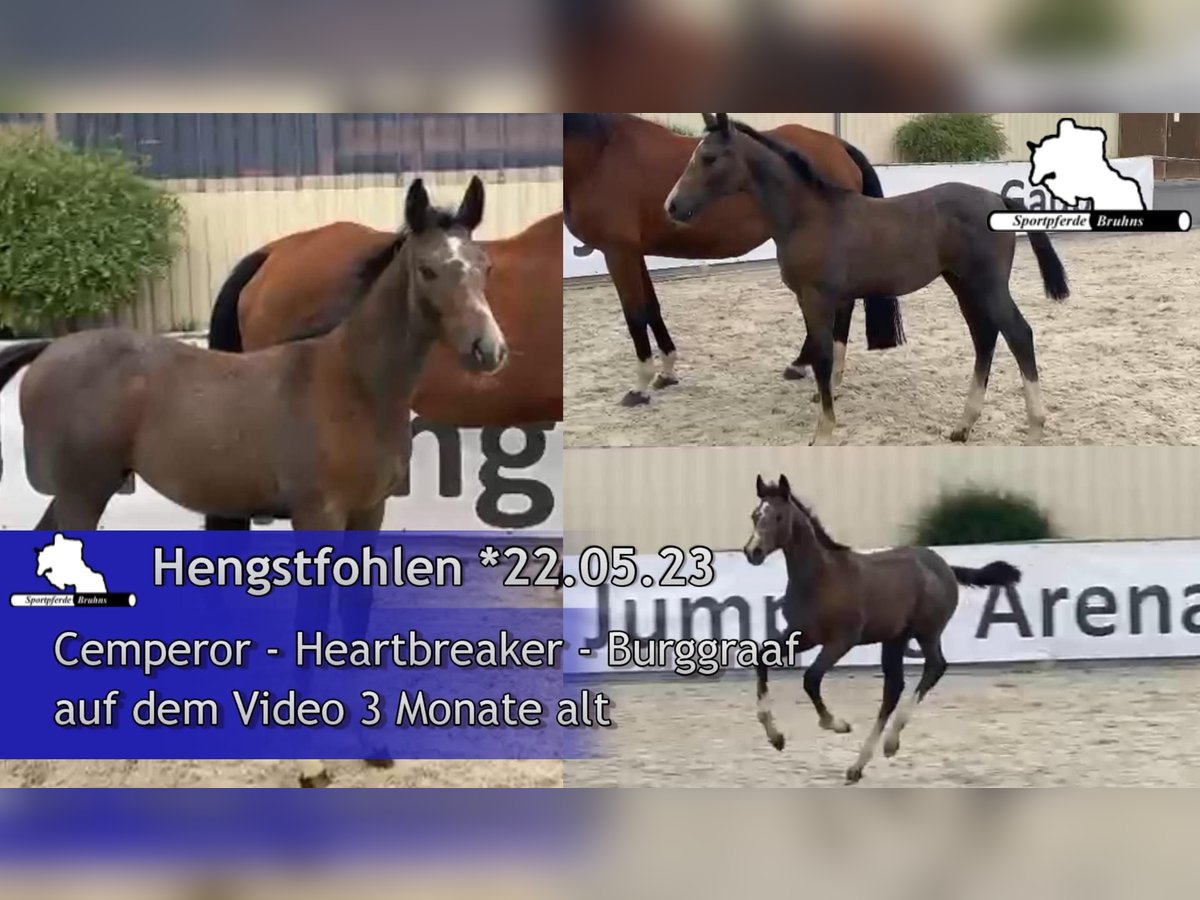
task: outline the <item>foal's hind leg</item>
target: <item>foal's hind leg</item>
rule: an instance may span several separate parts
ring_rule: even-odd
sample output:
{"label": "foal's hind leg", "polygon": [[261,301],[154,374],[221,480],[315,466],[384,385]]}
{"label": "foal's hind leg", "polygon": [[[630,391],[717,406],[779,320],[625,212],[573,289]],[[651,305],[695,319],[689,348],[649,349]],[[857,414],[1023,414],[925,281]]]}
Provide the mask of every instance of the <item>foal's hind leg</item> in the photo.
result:
{"label": "foal's hind leg", "polygon": [[1021,371],[1027,412],[1028,428],[1026,444],[1041,444],[1044,434],[1045,412],[1042,399],[1035,357],[1032,329],[1017,307],[1006,286],[1002,292],[993,295],[993,316]]}
{"label": "foal's hind leg", "polygon": [[939,635],[932,638],[918,638],[925,660],[922,675],[915,690],[900,703],[887,736],[884,741],[883,752],[886,757],[893,757],[900,747],[900,734],[911,717],[914,708],[939,681],[947,669],[947,663],[942,652]]}
{"label": "foal's hind leg", "polygon": [[970,331],[975,350],[975,361],[964,409],[959,425],[950,435],[951,441],[966,442],[981,413],[983,407],[998,334],[998,329],[985,305],[978,298],[971,295],[960,279],[947,272],[945,279],[956,295],[961,311]]}
{"label": "foal's hind leg", "polygon": [[881,660],[884,682],[882,702],[876,721],[862,747],[855,763],[846,773],[846,783],[853,784],[861,779],[864,768],[871,759],[888,720],[903,694],[904,684],[903,660],[908,638],[907,634],[899,638],[882,644]]}

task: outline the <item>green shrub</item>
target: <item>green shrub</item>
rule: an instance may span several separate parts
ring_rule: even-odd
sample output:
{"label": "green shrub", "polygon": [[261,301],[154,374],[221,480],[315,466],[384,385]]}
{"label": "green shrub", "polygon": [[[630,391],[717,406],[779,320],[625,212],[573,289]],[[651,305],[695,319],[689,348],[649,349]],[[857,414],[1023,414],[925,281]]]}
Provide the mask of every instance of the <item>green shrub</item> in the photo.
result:
{"label": "green shrub", "polygon": [[1042,540],[1056,537],[1056,531],[1047,515],[1031,499],[1001,491],[970,487],[946,493],[922,510],[913,529],[913,543],[922,546],[946,546]]}
{"label": "green shrub", "polygon": [[1125,48],[1129,42],[1130,29],[1122,8],[1113,0],[1058,0],[1048,3],[1043,0],[1036,0],[1022,5],[1001,31],[1005,48],[1020,58],[1033,59],[1072,57],[1100,57]]}
{"label": "green shrub", "polygon": [[115,150],[79,151],[30,130],[0,131],[0,326],[24,334],[60,331],[77,320],[110,313],[134,298],[142,282],[164,275],[174,255],[176,238],[182,230],[182,211],[177,199],[138,175],[136,165]]}
{"label": "green shrub", "polygon": [[1007,142],[1003,129],[990,114],[966,113],[925,113],[917,116],[898,128],[895,137],[895,148],[901,161],[914,163],[961,162],[996,160],[1007,151]]}

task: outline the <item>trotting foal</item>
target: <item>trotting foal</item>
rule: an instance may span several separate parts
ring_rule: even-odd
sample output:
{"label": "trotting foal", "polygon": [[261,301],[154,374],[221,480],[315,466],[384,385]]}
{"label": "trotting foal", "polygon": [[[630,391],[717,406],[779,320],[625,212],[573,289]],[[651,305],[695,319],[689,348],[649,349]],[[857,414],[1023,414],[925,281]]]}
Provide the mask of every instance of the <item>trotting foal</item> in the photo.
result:
{"label": "trotting foal", "polygon": [[[877,294],[904,296],[943,277],[956,296],[975,345],[975,365],[962,418],[950,436],[953,441],[966,441],[982,410],[997,337],[1003,335],[1018,364],[1023,380],[1028,426],[1027,443],[1041,443],[1045,419],[1031,329],[1014,302],[1009,287],[1017,235],[992,232],[988,225],[990,211],[1023,209],[1023,204],[970,184],[949,183],[881,200],[845,190],[822,176],[801,153],[723,114],[704,114],[707,130],[665,203],[668,216],[679,222],[687,221],[718,198],[745,192],[755,197],[771,224],[783,281],[795,293],[806,323],[812,368],[818,385],[821,410],[812,444],[830,442],[835,424],[831,381],[834,367],[833,322],[837,311],[853,297]],[[1065,272],[1046,233],[1028,232],[1047,296],[1062,300],[1069,295]]]}
{"label": "trotting foal", "polygon": [[[1015,585],[1021,573],[1009,563],[997,561],[978,569],[953,567],[928,548],[906,547],[861,554],[831,538],[812,511],[795,498],[785,475],[774,485],[757,478],[758,504],[752,514],[753,532],[743,551],[751,564],[760,566],[775,549],[784,552],[788,575],[783,611],[789,633],[800,632],[802,637],[790,645],[798,653],[818,646],[822,648],[803,676],[804,689],[814,705],[822,728],[839,733],[850,732],[849,724],[833,715],[822,700],[822,677],[854,646],[881,643],[884,695],[876,721],[846,779],[850,785],[859,781],[893,712],[895,716],[884,744],[884,756],[892,757],[899,749],[900,735],[914,708],[936,684],[948,667],[941,648],[941,637],[957,606],[959,584],[975,587]],[[758,717],[772,746],[781,751],[786,740],[775,724],[768,694],[766,664],[757,665]],[[916,641],[924,654],[924,668],[916,689],[900,704],[904,688],[904,652],[911,639]],[[786,653],[786,638],[778,650]]]}

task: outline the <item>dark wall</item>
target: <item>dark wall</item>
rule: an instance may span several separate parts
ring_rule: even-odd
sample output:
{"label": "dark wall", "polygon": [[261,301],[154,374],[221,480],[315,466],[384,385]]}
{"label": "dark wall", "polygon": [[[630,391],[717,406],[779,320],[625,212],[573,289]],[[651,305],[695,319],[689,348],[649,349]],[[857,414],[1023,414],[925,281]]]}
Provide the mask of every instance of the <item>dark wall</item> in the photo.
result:
{"label": "dark wall", "polygon": [[[554,114],[407,114],[401,113],[281,114],[66,114],[57,114],[58,137],[83,147],[113,145],[146,160],[146,174],[161,178],[205,178],[399,173],[416,170],[460,170],[562,166],[561,116]],[[35,122],[40,114],[3,114],[0,118],[22,115]]]}

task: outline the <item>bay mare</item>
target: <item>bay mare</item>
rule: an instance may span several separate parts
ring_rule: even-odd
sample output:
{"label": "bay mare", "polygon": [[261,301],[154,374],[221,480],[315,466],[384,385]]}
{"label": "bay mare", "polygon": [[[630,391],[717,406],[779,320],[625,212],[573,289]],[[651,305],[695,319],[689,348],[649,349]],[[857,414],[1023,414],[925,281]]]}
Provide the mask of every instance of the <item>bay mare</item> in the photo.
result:
{"label": "bay mare", "polygon": [[[95,529],[110,498],[133,472],[167,498],[191,510],[209,515],[290,517],[295,530],[378,530],[396,478],[406,477],[411,445],[408,404],[431,346],[438,340],[454,350],[464,368],[490,373],[502,368],[509,350],[483,293],[487,257],[470,236],[483,216],[484,184],[473,178],[456,213],[432,207],[421,179],[414,181],[407,192],[404,229],[362,270],[370,278],[352,312],[326,335],[244,354],[223,353],[125,329],[102,329],[20,344],[0,353],[0,387],[29,363],[20,391],[27,477],[32,488],[52,497],[37,529],[88,530]],[[322,762],[306,760],[300,783],[313,786],[328,781]]]}
{"label": "bay mare", "polygon": [[[453,351],[437,344],[432,348],[411,401],[414,414],[442,425],[463,428],[520,426],[562,421],[562,294],[561,271],[563,214],[559,212],[542,218],[512,236],[479,242],[490,262],[485,288],[491,310],[505,336],[510,352],[508,364],[492,377],[481,378],[459,366]],[[209,327],[209,348],[234,352],[252,351],[323,332],[339,322],[354,299],[346,284],[364,264],[393,242],[395,234],[352,222],[338,222],[278,238],[248,255],[233,268],[215,302]]]}
{"label": "bay mare", "polygon": [[[439,424],[459,428],[507,427],[561,422],[563,405],[562,312],[562,216],[561,212],[543,218],[508,238],[479,242],[489,260],[485,289],[490,308],[509,345],[509,360],[501,371],[484,378],[461,367],[452,348],[436,344],[431,349],[409,404],[414,414]],[[353,279],[361,279],[363,266],[375,260],[385,263],[396,234],[349,222],[337,222],[314,229],[284,236],[247,255],[233,269],[218,294],[211,317],[208,340],[210,349],[240,352],[253,351],[331,330],[356,301]],[[208,516],[205,527],[216,530],[241,530],[250,528],[249,518]]]}
{"label": "bay mare", "polygon": [[[759,566],[777,549],[785,556],[788,578],[782,608],[789,636],[778,642],[778,654],[784,659],[790,645],[796,654],[820,646],[820,651],[803,675],[803,687],[817,712],[821,728],[838,733],[850,732],[850,725],[831,713],[820,694],[824,676],[852,647],[880,643],[884,680],[883,697],[877,718],[854,764],[846,772],[846,783],[858,783],[892,715],[896,713],[884,743],[884,756],[893,757],[900,747],[900,735],[914,708],[933,689],[948,667],[941,646],[942,635],[957,607],[959,585],[978,587],[1016,585],[1021,572],[1007,562],[996,561],[977,569],[951,566],[928,547],[903,547],[872,553],[859,553],[831,538],[813,512],[795,497],[785,474],[774,485],[758,476],[756,484],[758,503],[752,514],[753,530],[743,550],[749,563]],[[772,746],[783,751],[786,738],[776,727],[768,693],[768,666],[760,660],[756,673],[758,717]],[[915,690],[900,702],[904,692],[904,652],[914,639],[924,655],[923,671]]]}
{"label": "bay mare", "polygon": [[[832,324],[837,311],[850,298],[868,293],[909,294],[942,277],[954,293],[975,345],[975,363],[961,420],[949,437],[965,443],[981,412],[998,335],[1002,334],[1021,369],[1028,423],[1027,443],[1041,443],[1045,418],[1030,327],[1013,300],[1009,287],[1017,235],[993,232],[987,225],[990,211],[1024,209],[1023,203],[968,184],[948,183],[882,200],[850,191],[823,176],[805,155],[723,113],[704,115],[707,130],[664,205],[668,216],[685,222],[725,196],[746,194],[753,197],[770,223],[783,281],[795,294],[807,326],[821,407],[812,444],[831,442],[835,424],[831,375],[835,360]],[[1070,296],[1065,271],[1046,233],[1028,232],[1047,296],[1058,301]]]}
{"label": "bay mare", "polygon": [[[649,403],[651,385],[659,389],[677,384],[677,350],[668,330],[644,259],[648,255],[692,259],[725,259],[744,255],[772,236],[771,223],[749,196],[729,196],[680,227],[663,212],[664,200],[696,147],[696,138],[682,135],[654,122],[630,114],[564,113],[564,207],[568,229],[581,241],[601,252],[619,297],[637,359],[636,384],[620,401],[627,406]],[[768,132],[785,145],[803,151],[825,177],[851,191],[882,198],[883,194],[875,169],[857,148],[828,133],[789,123]],[[867,348],[889,349],[905,342],[902,321],[896,296],[873,294],[865,298]],[[835,378],[841,378],[854,301],[849,298],[834,314]],[[810,358],[811,337],[807,336],[797,358],[783,370],[785,379],[802,378]],[[653,335],[661,355],[661,370],[656,378],[648,332]]]}

